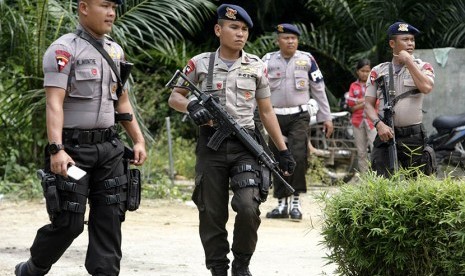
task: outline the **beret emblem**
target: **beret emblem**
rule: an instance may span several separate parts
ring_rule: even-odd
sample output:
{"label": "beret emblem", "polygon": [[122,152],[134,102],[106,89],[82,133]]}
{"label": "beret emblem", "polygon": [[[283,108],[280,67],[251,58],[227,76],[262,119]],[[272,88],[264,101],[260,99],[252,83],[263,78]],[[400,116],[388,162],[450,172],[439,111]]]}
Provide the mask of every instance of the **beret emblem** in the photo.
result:
{"label": "beret emblem", "polygon": [[398,32],[399,31],[404,32],[408,32],[408,24],[399,24]]}
{"label": "beret emblem", "polygon": [[235,20],[236,18],[237,10],[233,9],[229,7],[227,7],[226,10],[225,16],[230,19],[231,19]]}

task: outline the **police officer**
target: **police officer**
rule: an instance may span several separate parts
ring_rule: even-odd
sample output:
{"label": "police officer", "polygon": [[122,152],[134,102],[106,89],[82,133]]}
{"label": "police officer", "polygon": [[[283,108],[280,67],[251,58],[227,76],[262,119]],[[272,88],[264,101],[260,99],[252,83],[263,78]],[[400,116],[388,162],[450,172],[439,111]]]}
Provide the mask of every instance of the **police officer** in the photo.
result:
{"label": "police officer", "polygon": [[[119,275],[121,256],[121,225],[125,218],[126,207],[125,203],[127,180],[123,158],[124,147],[115,130],[115,112],[133,114],[126,89],[119,98],[116,93],[118,89],[117,79],[108,62],[95,47],[76,33],[69,33],[56,40],[46,51],[43,58],[44,82],[46,97],[46,121],[49,144],[46,146],[45,171],[50,173],[57,191],[54,198],[58,203],[58,210],[50,214],[51,223],[40,228],[30,249],[31,256],[29,260],[18,264],[15,269],[15,274],[20,276],[45,275],[71,244],[84,230],[84,216],[87,198],[90,204],[88,224],[89,244],[85,264],[87,271],[92,275]],[[117,4],[123,4],[121,0],[110,1],[104,0],[78,0],[79,25],[78,30],[102,45],[118,68],[125,58],[122,48],[106,36],[111,30],[116,14]],[[121,122],[134,144],[133,148],[135,165],[142,165],[146,159],[145,142],[137,122],[137,120]],[[86,175],[77,181],[67,177],[67,167],[73,164],[86,171]]]}
{"label": "police officer", "polygon": [[[277,116],[282,133],[287,139],[287,143],[297,163],[294,174],[286,179],[295,190],[288,207],[288,194],[284,186],[277,178],[274,182],[274,197],[278,198],[278,206],[266,214],[266,218],[289,218],[297,220],[302,220],[301,206],[298,194],[307,192],[306,175],[308,165],[307,158],[308,150],[307,146],[310,118],[307,103],[310,99],[310,91],[320,107],[317,116],[318,122],[323,122],[325,133],[328,138],[332,133],[333,127],[328,100],[325,91],[323,76],[314,58],[310,53],[297,50],[301,33],[295,25],[284,23],[276,26],[277,42],[280,50],[266,54],[263,59],[267,66],[271,92],[271,99],[274,110]],[[270,142],[270,149],[276,153],[276,147]]]}
{"label": "police officer", "polygon": [[[395,136],[397,145],[398,160],[401,167],[407,168],[421,166],[425,164],[422,160],[422,153],[425,143],[426,135],[422,120],[423,116],[422,109],[424,95],[432,91],[434,84],[434,71],[431,64],[415,58],[413,54],[415,47],[415,36],[420,32],[416,27],[404,22],[396,22],[389,27],[387,31],[390,47],[393,53],[392,61],[379,64],[373,68],[370,74],[370,79],[367,83],[365,111],[368,117],[372,120],[377,131],[372,154],[372,168],[379,174],[387,177],[393,172],[388,170],[388,141]],[[376,80],[389,74],[389,66],[392,62],[393,69],[395,97],[391,97],[391,105],[394,100],[393,110],[394,130],[382,121],[384,113],[383,108],[385,104],[383,93]],[[379,98],[379,108],[376,112],[375,105]]]}
{"label": "police officer", "polygon": [[[257,162],[257,158],[233,135],[224,140],[217,151],[206,146],[215,131],[212,125],[215,120],[197,99],[189,101],[186,97],[188,90],[178,87],[173,89],[169,101],[170,106],[180,112],[187,112],[196,124],[200,126],[196,152],[197,157],[195,187],[192,198],[199,210],[199,231],[206,258],[206,266],[213,275],[226,276],[229,266],[227,255],[229,251],[228,234],[225,226],[228,220],[229,186],[233,192],[231,203],[233,209],[236,213],[231,250],[234,256],[232,264],[232,276],[251,276],[248,266],[257,244],[257,231],[261,222],[259,208],[261,197],[257,183],[262,182],[260,167]],[[184,70],[189,79],[198,84],[200,89],[216,97],[229,114],[253,136],[254,130],[254,109],[257,104],[262,122],[280,151],[279,158],[280,167],[287,176],[293,171],[294,161],[283,140],[271,103],[269,86],[263,62],[257,56],[244,52],[243,48],[249,36],[249,29],[253,27],[253,22],[245,10],[237,5],[223,4],[217,8],[218,22],[214,27],[215,35],[219,38],[220,46],[216,52],[197,55],[190,60]]]}

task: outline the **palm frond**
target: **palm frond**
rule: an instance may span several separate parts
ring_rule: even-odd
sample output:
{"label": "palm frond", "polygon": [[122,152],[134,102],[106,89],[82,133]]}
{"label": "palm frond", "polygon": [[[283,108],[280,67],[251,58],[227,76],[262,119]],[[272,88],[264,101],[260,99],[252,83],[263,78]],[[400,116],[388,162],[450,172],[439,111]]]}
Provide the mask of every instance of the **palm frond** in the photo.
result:
{"label": "palm frond", "polygon": [[211,3],[206,1],[196,0],[179,0],[174,2],[169,0],[127,0],[119,9],[119,17],[115,23],[112,34],[115,40],[119,42],[125,49],[135,49],[140,52],[147,54],[146,48],[154,48],[157,44],[163,45],[164,41],[172,39],[182,40],[184,35],[192,35],[197,31],[201,30],[204,22],[212,17],[215,6]]}

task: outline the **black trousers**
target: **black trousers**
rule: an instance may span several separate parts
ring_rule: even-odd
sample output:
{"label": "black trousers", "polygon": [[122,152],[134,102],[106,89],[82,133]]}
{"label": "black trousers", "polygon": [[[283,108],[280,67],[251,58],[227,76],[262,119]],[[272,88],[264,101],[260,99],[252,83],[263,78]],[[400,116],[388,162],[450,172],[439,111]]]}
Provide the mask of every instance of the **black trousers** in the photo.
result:
{"label": "black trousers", "polygon": [[[106,189],[95,183],[100,183],[104,180],[124,175],[123,153],[124,147],[119,139],[115,138],[110,141],[92,145],[65,145],[65,150],[73,159],[78,167],[84,169],[88,173],[76,184],[88,186],[89,190],[89,198],[90,204],[88,226],[89,243],[85,263],[87,271],[92,275],[119,275],[121,255],[121,224],[124,220],[126,210],[124,203],[109,205],[92,204],[93,199],[103,198],[108,195],[117,193],[119,188]],[[84,231],[84,213],[77,213],[69,211],[62,211],[48,224],[39,229],[30,250],[33,263],[41,268],[50,268],[62,255],[75,239]],[[60,191],[60,199],[86,204],[87,198],[80,194]],[[46,155],[45,162],[47,171],[50,171],[50,157]]]}
{"label": "black trousers", "polygon": [[[308,162],[307,157],[308,153],[308,149],[307,145],[308,141],[308,136],[310,117],[307,111],[295,114],[287,115],[277,115],[278,121],[283,135],[287,137],[287,145],[291,152],[296,162],[296,167],[293,175],[287,177],[283,177],[295,190],[296,193],[307,193],[306,175],[308,168]],[[273,178],[273,193],[274,197],[279,198],[289,196],[289,193],[282,182],[278,178]],[[273,142],[269,140],[269,146],[274,155],[278,158],[279,152]]]}
{"label": "black trousers", "polygon": [[[216,152],[206,146],[214,130],[209,127],[201,127],[199,138],[196,149],[196,185],[192,199],[196,204],[199,210],[199,232],[205,255],[207,268],[226,265],[230,262],[226,255],[230,252],[226,224],[229,217],[228,210],[231,170],[235,166],[244,164],[257,165],[257,159],[235,138],[227,138]],[[235,189],[231,202],[232,209],[236,212],[231,250],[237,254],[253,255],[258,239],[257,231],[261,222],[259,209],[260,199],[258,187],[247,187]]]}
{"label": "black trousers", "polygon": [[[417,167],[424,167],[425,164],[422,159],[422,154],[425,144],[426,138],[426,132],[424,127],[421,123],[417,125],[414,125],[395,129],[395,134],[397,147],[397,155],[399,167],[407,169]],[[372,169],[384,177],[389,177],[393,173],[389,168],[389,144],[380,140],[379,136],[377,135],[373,143],[374,147],[371,155]]]}

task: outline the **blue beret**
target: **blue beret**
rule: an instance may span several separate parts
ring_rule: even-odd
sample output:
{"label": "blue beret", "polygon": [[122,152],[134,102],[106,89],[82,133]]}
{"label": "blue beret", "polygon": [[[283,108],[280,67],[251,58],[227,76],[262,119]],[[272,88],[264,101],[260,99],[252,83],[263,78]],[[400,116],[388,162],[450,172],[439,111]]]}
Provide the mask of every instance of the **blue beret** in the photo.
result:
{"label": "blue beret", "polygon": [[223,19],[237,21],[243,21],[249,28],[253,28],[253,24],[252,20],[246,11],[241,7],[236,5],[228,4],[222,4],[217,8],[218,19]]}
{"label": "blue beret", "polygon": [[387,31],[388,36],[403,34],[410,34],[415,35],[421,32],[416,28],[409,24],[404,22],[396,22],[389,27]]}
{"label": "blue beret", "polygon": [[[123,0],[110,0],[108,1],[114,2],[119,5],[122,5],[123,4]],[[77,2],[78,4],[80,0],[77,0]]]}
{"label": "blue beret", "polygon": [[278,25],[277,24],[276,31],[278,34],[283,33],[289,33],[294,34],[298,36],[302,35],[298,28],[294,25],[286,23],[283,23]]}

